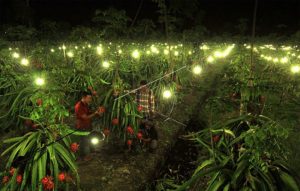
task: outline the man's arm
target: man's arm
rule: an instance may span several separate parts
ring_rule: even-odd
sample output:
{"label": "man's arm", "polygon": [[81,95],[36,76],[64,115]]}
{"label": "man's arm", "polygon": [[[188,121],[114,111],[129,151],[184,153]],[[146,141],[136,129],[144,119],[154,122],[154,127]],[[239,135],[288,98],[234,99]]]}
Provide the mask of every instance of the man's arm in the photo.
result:
{"label": "man's arm", "polygon": [[80,106],[75,108],[75,112],[79,118],[84,119],[84,120],[93,118],[94,116],[100,114],[100,112],[98,110],[95,112],[91,114],[87,114],[84,110],[82,110]]}
{"label": "man's arm", "polygon": [[83,114],[79,116],[83,119],[90,119],[94,117],[95,115],[99,115],[100,114],[99,111],[97,111],[93,113],[88,115],[87,114]]}

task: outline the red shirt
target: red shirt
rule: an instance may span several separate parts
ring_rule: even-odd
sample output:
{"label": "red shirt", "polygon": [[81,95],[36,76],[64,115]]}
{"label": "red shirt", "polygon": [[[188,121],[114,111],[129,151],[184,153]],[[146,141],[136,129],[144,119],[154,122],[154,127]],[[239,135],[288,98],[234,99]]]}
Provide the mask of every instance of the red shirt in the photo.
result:
{"label": "red shirt", "polygon": [[91,114],[90,113],[90,112],[87,104],[86,104],[81,101],[80,101],[78,102],[77,102],[75,106],[76,122],[76,128],[81,129],[90,129],[91,127],[91,119],[84,119],[83,120],[82,115],[86,114],[87,115]]}

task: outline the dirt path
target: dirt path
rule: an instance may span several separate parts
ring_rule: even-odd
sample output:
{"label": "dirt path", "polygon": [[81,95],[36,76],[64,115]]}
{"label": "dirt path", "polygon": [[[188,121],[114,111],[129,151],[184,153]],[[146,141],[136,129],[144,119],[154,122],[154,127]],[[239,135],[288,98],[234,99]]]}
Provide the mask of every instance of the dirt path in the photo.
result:
{"label": "dirt path", "polygon": [[[127,152],[124,148],[121,143],[117,145],[112,145],[104,142],[99,152],[93,154],[93,159],[88,162],[78,163],[79,167],[79,173],[81,181],[81,187],[83,191],[130,191],[147,190],[147,184],[153,179],[153,175],[156,173],[157,167],[161,167],[164,162],[166,154],[172,146],[177,136],[184,128],[184,126],[175,123],[169,120],[165,122],[162,118],[157,121],[158,126],[159,140],[159,147],[154,154],[147,151],[143,151],[139,153]],[[189,92],[183,99],[181,103],[177,105],[172,114],[172,118],[184,123],[188,121],[192,112],[193,103],[196,103],[197,94]],[[187,103],[190,107],[186,107]]]}

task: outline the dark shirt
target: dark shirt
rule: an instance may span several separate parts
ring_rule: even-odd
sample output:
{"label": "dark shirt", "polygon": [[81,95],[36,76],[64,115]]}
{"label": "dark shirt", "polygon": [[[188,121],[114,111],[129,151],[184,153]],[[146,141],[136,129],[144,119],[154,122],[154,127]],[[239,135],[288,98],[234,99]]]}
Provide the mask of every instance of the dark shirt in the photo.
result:
{"label": "dark shirt", "polygon": [[149,127],[151,128],[146,128],[144,125],[140,125],[142,126],[140,127],[143,132],[144,139],[145,138],[150,138],[152,140],[158,140],[158,134],[154,126]]}

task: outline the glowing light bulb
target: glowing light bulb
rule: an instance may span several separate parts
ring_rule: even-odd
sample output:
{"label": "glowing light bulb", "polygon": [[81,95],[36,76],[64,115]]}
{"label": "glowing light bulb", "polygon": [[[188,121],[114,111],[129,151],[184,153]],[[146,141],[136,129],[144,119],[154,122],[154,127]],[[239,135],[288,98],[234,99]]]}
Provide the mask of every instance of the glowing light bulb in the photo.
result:
{"label": "glowing light bulb", "polygon": [[282,49],[286,51],[291,50],[293,48],[289,46],[287,47],[283,47]]}
{"label": "glowing light bulb", "polygon": [[119,54],[122,54],[122,50],[120,48],[118,51]]}
{"label": "glowing light bulb", "polygon": [[37,79],[36,77],[35,83],[36,85],[41,86],[45,84],[45,82],[43,78],[38,77]]}
{"label": "glowing light bulb", "polygon": [[196,65],[195,67],[194,65],[193,72],[194,74],[199,75],[202,71],[202,67],[198,65]]}
{"label": "glowing light bulb", "polygon": [[30,65],[29,64],[29,63],[28,59],[24,58],[22,59],[20,64],[26,66]]}
{"label": "glowing light bulb", "polygon": [[11,55],[15,58],[19,58],[21,56],[17,53],[15,52]]}
{"label": "glowing light bulb", "polygon": [[66,48],[65,44],[64,46],[63,44],[62,49],[65,50]]}
{"label": "glowing light bulb", "polygon": [[74,55],[73,52],[69,51],[68,53],[67,51],[67,56],[71,58],[75,56]]}
{"label": "glowing light bulb", "polygon": [[280,59],[280,62],[283,63],[287,63],[288,62],[288,58],[286,57],[284,57]]}
{"label": "glowing light bulb", "polygon": [[214,60],[215,59],[211,56],[210,55],[207,59],[207,62],[212,63]]}
{"label": "glowing light bulb", "polygon": [[159,53],[158,49],[154,46],[152,44],[151,49],[151,51],[154,53]]}
{"label": "glowing light bulb", "polygon": [[215,53],[214,51],[214,56],[218,58],[224,57],[223,56],[222,52],[218,51],[216,51]]}
{"label": "glowing light bulb", "polygon": [[164,51],[165,56],[166,55],[170,54],[169,53],[169,52],[166,48]]}
{"label": "glowing light bulb", "polygon": [[294,73],[299,73],[300,71],[300,66],[299,65],[295,65],[291,67],[291,72]]}
{"label": "glowing light bulb", "polygon": [[100,46],[98,46],[97,48],[97,52],[100,56],[103,52],[103,48]]}
{"label": "glowing light bulb", "polygon": [[136,59],[138,59],[140,56],[140,54],[138,50],[134,50],[132,53],[132,57]]}
{"label": "glowing light bulb", "polygon": [[95,145],[99,144],[99,139],[95,137],[91,139],[91,142],[94,146]]}
{"label": "glowing light bulb", "polygon": [[273,59],[271,58],[273,57],[270,56],[266,57],[266,61],[267,59],[269,61]]}
{"label": "glowing light bulb", "polygon": [[55,50],[53,49],[49,50],[52,52],[55,52]]}
{"label": "glowing light bulb", "polygon": [[177,56],[179,55],[179,52],[178,51],[174,51],[174,55]]}
{"label": "glowing light bulb", "polygon": [[103,67],[105,68],[109,68],[110,64],[108,61],[104,61],[102,64]]}
{"label": "glowing light bulb", "polygon": [[188,54],[191,55],[192,53],[192,51],[188,51]]}
{"label": "glowing light bulb", "polygon": [[75,46],[75,49],[78,49],[78,46]]}
{"label": "glowing light bulb", "polygon": [[169,99],[172,95],[171,91],[169,90],[165,90],[163,93],[163,97],[167,99]]}
{"label": "glowing light bulb", "polygon": [[208,50],[210,48],[206,45],[204,45],[199,48],[203,50]]}
{"label": "glowing light bulb", "polygon": [[92,45],[88,44],[88,48],[91,48],[91,46]]}
{"label": "glowing light bulb", "polygon": [[148,51],[146,51],[146,54],[149,55],[151,53],[148,49]]}

